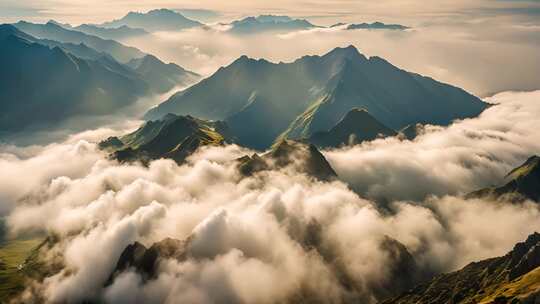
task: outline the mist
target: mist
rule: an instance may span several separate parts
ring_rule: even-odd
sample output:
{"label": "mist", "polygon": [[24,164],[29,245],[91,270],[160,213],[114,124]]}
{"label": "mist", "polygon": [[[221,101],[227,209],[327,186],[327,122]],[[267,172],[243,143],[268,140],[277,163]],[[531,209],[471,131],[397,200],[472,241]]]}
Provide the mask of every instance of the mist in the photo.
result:
{"label": "mist", "polygon": [[540,56],[537,51],[540,43],[538,27],[525,25],[521,26],[511,25],[514,20],[492,18],[474,22],[441,21],[437,23],[413,25],[412,29],[404,31],[372,30],[345,30],[341,28],[322,28],[286,33],[268,33],[236,36],[224,31],[223,26],[215,25],[208,29],[194,29],[177,32],[162,32],[123,41],[125,43],[157,55],[164,60],[173,62],[207,76],[211,75],[221,66],[228,65],[241,55],[247,55],[254,58],[262,58],[275,62],[289,62],[305,55],[321,55],[338,46],[355,45],[364,55],[383,57],[400,68],[432,77],[438,80],[461,87],[481,97],[490,96],[498,92],[511,90],[522,91],[536,90],[540,81]]}
{"label": "mist", "polygon": [[[480,199],[464,200],[461,195],[478,188],[502,183],[507,172],[533,154],[540,154],[540,103],[540,91],[525,93],[507,92],[488,99],[494,105],[477,118],[458,121],[447,128],[427,126],[425,132],[413,141],[390,138],[352,147],[323,152],[340,177],[339,181],[321,182],[289,168],[264,171],[248,177],[239,174],[234,159],[254,152],[234,145],[203,148],[181,165],[166,159],[153,161],[147,167],[136,164],[119,164],[97,149],[96,142],[115,131],[106,128],[75,134],[60,143],[32,147],[1,146],[0,158],[0,188],[1,212],[5,216],[11,238],[28,232],[54,235],[57,240],[44,260],[61,266],[42,281],[31,284],[21,296],[20,301],[43,299],[49,302],[80,302],[85,300],[140,303],[212,303],[224,301],[234,303],[271,303],[310,299],[333,303],[348,300],[375,303],[386,295],[387,288],[418,279],[405,272],[396,276],[395,268],[407,254],[398,244],[402,244],[414,260],[415,273],[429,275],[458,269],[472,261],[504,254],[531,232],[540,230],[540,209],[536,203],[510,204]],[[137,241],[147,246],[167,238],[186,240],[187,259],[166,259],[160,262],[156,279],[146,280],[132,270],[123,271],[110,285],[104,286],[125,246]],[[379,200],[386,201],[382,209]]]}

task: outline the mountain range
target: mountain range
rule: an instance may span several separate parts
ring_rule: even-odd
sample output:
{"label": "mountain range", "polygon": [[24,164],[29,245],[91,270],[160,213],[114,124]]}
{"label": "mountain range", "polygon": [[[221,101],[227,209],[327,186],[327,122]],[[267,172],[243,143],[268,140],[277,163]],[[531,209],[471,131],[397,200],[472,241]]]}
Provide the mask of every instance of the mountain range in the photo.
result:
{"label": "mountain range", "polygon": [[459,88],[413,73],[402,70],[379,57],[365,58],[353,45],[345,48],[337,48],[322,56],[305,56],[291,63],[272,63],[263,59],[257,60],[242,56],[229,65],[221,68],[210,77],[187,89],[177,93],[145,115],[145,119],[157,119],[168,113],[193,116],[205,119],[226,121],[237,136],[240,144],[257,149],[266,149],[279,138],[308,138],[317,132],[330,131],[352,108],[364,108],[378,121],[389,128],[397,130],[409,125],[419,123],[446,125],[457,119],[477,116],[488,106],[481,100]]}
{"label": "mountain range", "polygon": [[[99,61],[81,59],[70,54],[59,47],[50,48],[44,45],[25,39],[26,35],[10,25],[1,25],[0,30],[0,94],[1,105],[0,124],[0,131],[19,130],[24,127],[34,124],[53,122],[77,113],[94,114],[106,113],[130,104],[138,97],[149,92],[149,87],[143,80],[113,71]],[[46,71],[46,76],[41,73]]]}
{"label": "mountain range", "polygon": [[107,40],[77,31],[64,28],[52,22],[49,22],[45,24],[38,24],[21,21],[13,25],[21,31],[40,39],[47,39],[65,43],[79,44],[83,44],[98,51],[107,53],[114,57],[118,61],[124,63],[134,59],[143,57],[145,54],[141,51],[133,47],[126,46],[114,40]]}
{"label": "mountain range", "polygon": [[[64,43],[56,41],[36,38],[19,30],[11,25],[0,25],[0,95],[2,101],[0,119],[0,135],[12,131],[18,131],[36,126],[45,126],[59,122],[74,115],[103,115],[130,105],[140,97],[153,93],[165,92],[177,85],[186,85],[198,79],[198,75],[173,64],[166,64],[150,55],[130,61],[129,65],[121,64],[109,54],[97,51],[83,44]],[[75,36],[82,33],[73,32]],[[46,76],[41,73],[46,71]]]}
{"label": "mountain range", "polygon": [[190,28],[203,26],[203,24],[197,21],[192,20],[185,17],[181,14],[172,10],[166,9],[155,9],[157,10],[152,10],[145,13],[135,12],[130,12],[122,18],[101,24],[98,26],[108,28],[114,28],[126,26],[133,28],[141,28],[150,32],[165,31],[170,31],[181,30]]}

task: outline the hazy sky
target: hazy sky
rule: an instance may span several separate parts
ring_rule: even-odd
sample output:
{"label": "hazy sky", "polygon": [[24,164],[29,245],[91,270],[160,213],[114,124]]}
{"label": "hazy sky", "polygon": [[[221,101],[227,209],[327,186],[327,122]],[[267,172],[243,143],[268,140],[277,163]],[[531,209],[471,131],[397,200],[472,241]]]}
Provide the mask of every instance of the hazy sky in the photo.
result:
{"label": "hazy sky", "polygon": [[232,0],[228,1],[214,0],[159,0],[155,1],[145,0],[136,1],[118,0],[95,0],[91,1],[83,0],[0,0],[0,17],[5,21],[11,21],[23,18],[37,21],[54,18],[73,23],[92,22],[104,21],[124,14],[130,11],[145,11],[150,9],[164,7],[176,9],[188,8],[193,9],[209,9],[222,12],[226,16],[259,13],[285,13],[290,15],[311,17],[323,21],[333,22],[336,18],[340,20],[359,17],[384,19],[400,21],[419,22],[426,22],[436,18],[463,19],[476,20],[496,16],[510,16],[519,17],[521,21],[534,23],[538,24],[538,18],[540,14],[540,0],[441,0],[433,1],[411,0],[303,0],[299,1],[283,0],[264,1],[260,0]]}

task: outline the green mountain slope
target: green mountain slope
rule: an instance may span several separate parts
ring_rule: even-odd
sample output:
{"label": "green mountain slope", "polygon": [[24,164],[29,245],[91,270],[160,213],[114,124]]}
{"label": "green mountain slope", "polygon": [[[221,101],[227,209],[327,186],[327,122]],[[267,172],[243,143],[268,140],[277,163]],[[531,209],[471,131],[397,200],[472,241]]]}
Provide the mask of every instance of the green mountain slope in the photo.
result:
{"label": "green mountain slope", "polygon": [[[451,123],[454,119],[476,116],[487,106],[481,100],[458,88],[415,74],[404,71],[377,57],[366,58],[351,46],[346,48],[337,48],[323,56],[305,56],[291,63],[275,64],[262,59],[256,60],[242,56],[227,67],[221,68],[212,76],[185,90],[177,93],[169,99],[147,113],[146,119],[155,119],[167,113],[196,116],[201,118],[228,121],[235,133],[247,129],[253,130],[240,143],[247,146],[261,149],[269,147],[274,141],[277,134],[284,138],[309,137],[316,132],[331,130],[352,108],[364,108],[377,120],[390,128],[398,130],[410,124],[425,123],[444,125]],[[239,115],[248,108],[250,115]],[[260,118],[254,122],[252,116]]]}
{"label": "green mountain slope", "polygon": [[511,171],[505,178],[506,184],[502,185],[504,186],[487,188],[476,191],[468,195],[469,198],[482,197],[486,197],[504,200],[519,201],[526,199],[532,200],[536,202],[540,202],[540,157],[536,156],[531,156],[525,163]]}
{"label": "green mountain slope", "polygon": [[139,161],[145,163],[151,160],[162,158],[170,158],[181,164],[189,154],[190,155],[200,147],[207,145],[220,145],[233,140],[229,134],[228,127],[222,122],[217,122],[201,120],[190,116],[177,116],[172,114],[168,114],[159,120],[149,121],[135,131],[122,137],[111,137],[103,141],[99,144],[100,148],[111,152],[111,157],[122,162],[126,162]]}
{"label": "green mountain slope", "polygon": [[540,299],[540,234],[534,233],[528,237],[526,241],[517,244],[509,253],[504,256],[471,263],[462,269],[452,273],[439,275],[430,281],[415,287],[395,298],[381,303],[388,304],[431,303],[443,304],[474,303],[491,303],[495,304],[504,303],[537,303]]}

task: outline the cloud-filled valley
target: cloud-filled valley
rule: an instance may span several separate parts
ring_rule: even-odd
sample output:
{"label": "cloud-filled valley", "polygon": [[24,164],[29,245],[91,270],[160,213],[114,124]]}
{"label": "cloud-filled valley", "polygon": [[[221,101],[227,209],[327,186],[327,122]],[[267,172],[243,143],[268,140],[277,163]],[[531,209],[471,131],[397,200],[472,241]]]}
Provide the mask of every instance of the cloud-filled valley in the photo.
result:
{"label": "cloud-filled valley", "polygon": [[[56,237],[45,259],[57,267],[42,281],[29,286],[21,296],[27,300],[37,297],[53,302],[78,302],[84,300],[105,300],[113,302],[186,302],[209,303],[219,301],[251,303],[293,301],[301,298],[337,302],[356,299],[369,303],[382,299],[388,286],[396,286],[419,275],[455,270],[472,261],[503,254],[532,231],[540,229],[540,211],[537,204],[529,202],[514,205],[480,199],[464,200],[461,195],[482,187],[500,183],[507,172],[531,155],[540,153],[538,93],[504,93],[488,99],[494,105],[477,118],[457,122],[448,127],[427,127],[424,134],[412,141],[387,138],[348,148],[325,151],[325,155],[343,181],[321,182],[288,169],[264,171],[247,178],[239,174],[233,160],[252,152],[235,145],[205,148],[189,158],[186,164],[180,166],[170,160],[156,160],[148,166],[120,164],[107,158],[94,142],[112,131],[98,130],[77,135],[63,143],[23,148],[3,146],[0,163],[2,203],[10,233],[47,233]],[[131,270],[120,273],[111,284],[106,283],[125,247],[136,241],[148,246],[167,238],[186,240],[184,259],[165,259],[160,262],[155,279],[150,280]],[[395,272],[396,267],[405,259],[396,242],[403,245],[414,259],[414,273]],[[372,199],[386,199],[386,208]]]}

